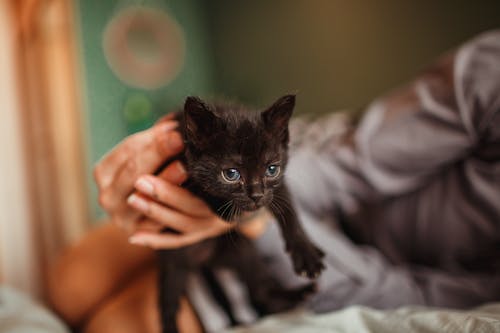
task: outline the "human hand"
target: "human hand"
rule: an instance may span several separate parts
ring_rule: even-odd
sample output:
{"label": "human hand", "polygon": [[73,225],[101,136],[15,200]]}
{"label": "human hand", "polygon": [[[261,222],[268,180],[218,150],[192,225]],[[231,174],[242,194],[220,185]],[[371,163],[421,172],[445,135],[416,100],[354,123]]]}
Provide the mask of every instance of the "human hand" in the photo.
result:
{"label": "human hand", "polygon": [[[94,174],[99,190],[99,202],[113,222],[132,233],[131,242],[150,246],[154,248],[175,248],[195,243],[203,239],[216,236],[230,229],[230,225],[215,215],[205,203],[180,186],[186,179],[187,175],[185,169],[179,161],[174,161],[156,176],[151,175],[168,159],[180,153],[183,148],[181,137],[175,130],[177,123],[169,118],[149,129],[130,136],[118,145],[97,164]],[[243,225],[240,230],[249,237],[256,237],[262,233],[266,224],[264,220],[257,219]],[[176,230],[180,233],[160,233],[166,227]],[[136,188],[140,192],[134,192]]]}
{"label": "human hand", "polygon": [[[160,177],[150,175],[146,175],[139,178],[135,185],[140,194],[132,194],[129,198],[129,204],[145,216],[140,222],[136,231],[130,238],[131,243],[149,246],[158,249],[169,249],[190,245],[205,239],[217,236],[230,230],[234,225],[223,220],[210,209],[206,203],[187,190]],[[264,232],[267,226],[267,221],[271,218],[267,212],[253,216],[252,220],[238,226],[238,231],[250,238],[256,238]],[[165,228],[175,229],[178,233],[160,231]]]}
{"label": "human hand", "polygon": [[[170,116],[149,129],[137,133],[128,137],[108,153],[96,166],[94,170],[94,177],[98,186],[99,194],[99,203],[108,214],[113,222],[129,231],[133,230],[140,219],[142,214],[128,205],[127,199],[134,190],[134,185],[139,176],[153,173],[167,160],[180,153],[183,149],[183,144],[181,136],[175,129],[178,125]],[[187,175],[181,164],[176,161],[167,166],[158,176],[173,184],[180,184],[185,181]]]}
{"label": "human hand", "polygon": [[[129,196],[129,205],[145,216],[140,221],[136,230],[130,239],[131,243],[149,246],[156,249],[176,248],[192,244],[208,238],[217,236],[231,229],[232,225],[224,221],[210,209],[206,203],[184,188],[156,176],[150,175],[144,175],[139,178],[135,184],[136,189],[141,192]],[[172,229],[177,232],[160,232],[166,228]]]}

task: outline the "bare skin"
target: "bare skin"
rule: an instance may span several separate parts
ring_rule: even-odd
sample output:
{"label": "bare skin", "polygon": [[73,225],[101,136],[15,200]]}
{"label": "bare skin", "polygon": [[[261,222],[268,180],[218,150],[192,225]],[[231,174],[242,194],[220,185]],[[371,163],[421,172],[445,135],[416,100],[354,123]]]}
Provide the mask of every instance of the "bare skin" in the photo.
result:
{"label": "bare skin", "polygon": [[[83,332],[122,332],[126,333],[143,332],[159,332],[159,322],[157,308],[156,270],[154,252],[148,248],[130,244],[124,231],[112,224],[106,224],[93,230],[77,245],[67,250],[50,271],[49,280],[49,295],[53,306],[64,319],[73,327],[83,328]],[[177,319],[181,332],[202,332],[201,326],[189,303],[183,299]]]}
{"label": "bare skin", "polygon": [[[48,295],[55,309],[71,326],[82,328],[84,332],[138,332],[155,333],[160,331],[157,311],[154,249],[172,249],[192,244],[204,239],[217,236],[228,231],[230,227],[209,209],[205,203],[180,186],[185,181],[187,176],[183,166],[177,161],[172,162],[157,176],[152,175],[163,162],[182,151],[183,145],[179,133],[175,131],[176,123],[168,117],[151,128],[128,137],[107,154],[96,166],[94,174],[99,190],[99,201],[112,222],[92,230],[81,242],[66,251],[50,270],[48,281]],[[177,320],[181,332],[202,332],[201,326],[189,302],[182,300]],[[265,218],[261,217],[246,224],[241,231],[249,237],[258,237],[266,227]],[[165,227],[178,230],[181,234],[168,234],[158,232]]]}

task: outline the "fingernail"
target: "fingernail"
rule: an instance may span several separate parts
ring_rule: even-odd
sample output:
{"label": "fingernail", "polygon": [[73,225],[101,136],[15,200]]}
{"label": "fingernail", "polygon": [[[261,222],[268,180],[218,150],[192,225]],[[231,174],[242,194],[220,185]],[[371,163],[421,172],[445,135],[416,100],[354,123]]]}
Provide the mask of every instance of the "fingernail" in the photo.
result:
{"label": "fingernail", "polygon": [[169,147],[174,150],[179,149],[183,147],[183,141],[180,134],[176,132],[173,132],[173,133],[169,135],[168,142]]}
{"label": "fingernail", "polygon": [[168,121],[160,125],[161,126],[161,130],[167,132],[172,130],[178,127],[178,122],[176,121]]}
{"label": "fingernail", "polygon": [[129,239],[129,243],[137,245],[146,245],[146,242],[139,236],[131,236]]}
{"label": "fingernail", "polygon": [[143,178],[139,178],[136,182],[135,185],[136,189],[145,194],[152,196],[154,195],[154,188],[153,184],[149,181]]}
{"label": "fingernail", "polygon": [[135,208],[141,211],[145,212],[148,210],[149,206],[147,202],[148,201],[146,201],[140,197],[134,194],[132,194],[127,200],[128,203]]}

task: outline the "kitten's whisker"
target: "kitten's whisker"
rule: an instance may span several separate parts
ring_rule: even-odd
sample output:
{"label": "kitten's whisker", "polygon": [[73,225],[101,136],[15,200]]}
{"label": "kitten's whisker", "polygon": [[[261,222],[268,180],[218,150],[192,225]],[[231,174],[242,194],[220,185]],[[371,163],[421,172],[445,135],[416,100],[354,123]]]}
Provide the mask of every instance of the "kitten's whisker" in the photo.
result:
{"label": "kitten's whisker", "polygon": [[[231,223],[235,223],[234,222],[233,220],[235,211],[239,208],[234,205],[231,205],[231,208],[228,221],[230,221]],[[234,246],[237,246],[237,242],[235,241],[234,234],[233,235],[234,230],[231,230],[227,233],[229,234],[228,236]]]}
{"label": "kitten's whisker", "polygon": [[289,210],[293,210],[293,208],[291,204],[288,199],[284,196],[280,194],[275,194],[275,198]]}
{"label": "kitten's whisker", "polygon": [[235,216],[236,218],[240,219],[241,217],[241,209],[238,207],[236,207]]}
{"label": "kitten's whisker", "polygon": [[231,217],[232,213],[232,212],[234,209],[234,205],[230,205],[232,206],[229,206],[229,208],[227,212],[228,212],[226,220],[231,223],[232,221]]}
{"label": "kitten's whisker", "polygon": [[219,212],[230,202],[228,201],[226,202],[220,206],[218,207],[217,212]]}
{"label": "kitten's whisker", "polygon": [[226,202],[217,209],[218,214],[222,209],[223,209],[227,207],[231,202],[233,200],[230,200]]}
{"label": "kitten's whisker", "polygon": [[229,212],[231,210],[232,206],[233,200],[229,200],[225,205],[224,203],[225,208],[224,209],[220,215],[222,218],[228,221],[230,221],[229,219],[224,217],[224,216],[225,215],[229,208]]}
{"label": "kitten's whisker", "polygon": [[[283,220],[284,219],[281,212],[278,207],[276,203],[275,202],[271,202],[270,206],[272,207],[275,217],[278,221],[279,223],[279,220]],[[283,223],[285,223],[284,221]]]}
{"label": "kitten's whisker", "polygon": [[224,213],[225,213],[225,217],[224,217],[226,221],[231,222],[231,213],[233,209],[234,206],[231,203],[227,208]]}
{"label": "kitten's whisker", "polygon": [[285,218],[285,215],[282,209],[278,203],[279,202],[273,201],[271,201],[270,206],[274,209],[272,210],[280,216],[277,216],[275,217],[281,220],[283,224],[286,224],[287,222]]}
{"label": "kitten's whisker", "polygon": [[239,207],[235,207],[237,208],[236,211],[237,209],[237,214],[238,218],[241,218],[241,213],[242,215],[241,209]]}
{"label": "kitten's whisker", "polygon": [[294,214],[295,212],[295,211],[288,199],[284,197],[277,196],[275,197],[276,201],[276,204],[279,204],[279,207],[284,215],[287,215],[286,212]]}
{"label": "kitten's whisker", "polygon": [[235,206],[234,207],[233,205],[234,209],[232,213],[233,213],[231,217],[231,221],[235,222],[235,218],[236,220],[239,216],[239,207]]}
{"label": "kitten's whisker", "polygon": [[230,213],[229,220],[230,221],[233,223],[237,221],[234,220],[235,218],[238,207],[234,205],[233,205]]}

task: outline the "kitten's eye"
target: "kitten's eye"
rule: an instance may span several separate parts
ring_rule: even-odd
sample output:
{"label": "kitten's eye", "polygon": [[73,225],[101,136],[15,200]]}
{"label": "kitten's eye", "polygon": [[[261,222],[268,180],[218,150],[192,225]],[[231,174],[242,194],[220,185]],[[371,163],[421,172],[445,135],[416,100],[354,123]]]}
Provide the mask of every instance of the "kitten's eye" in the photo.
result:
{"label": "kitten's eye", "polygon": [[280,171],[280,166],[278,165],[269,165],[266,171],[266,176],[271,178],[275,178],[279,175]]}
{"label": "kitten's eye", "polygon": [[238,170],[233,168],[229,168],[222,171],[222,173],[221,173],[224,180],[229,183],[234,183],[240,180],[240,174]]}

